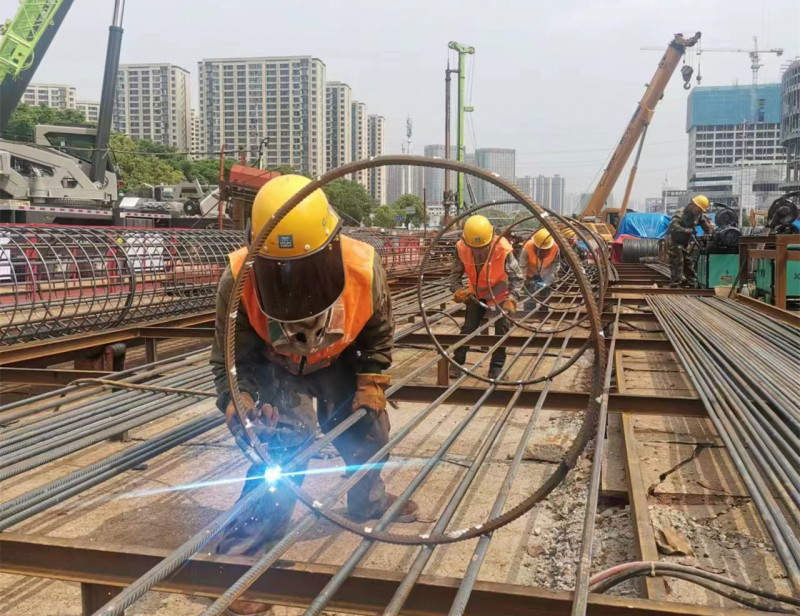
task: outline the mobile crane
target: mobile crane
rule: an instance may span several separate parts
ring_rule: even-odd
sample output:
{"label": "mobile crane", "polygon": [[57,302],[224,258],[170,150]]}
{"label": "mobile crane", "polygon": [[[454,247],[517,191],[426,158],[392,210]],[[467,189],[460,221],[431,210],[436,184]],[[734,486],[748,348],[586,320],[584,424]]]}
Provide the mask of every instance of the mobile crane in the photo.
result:
{"label": "mobile crane", "polygon": [[[676,34],[659,62],[658,67],[622,136],[606,168],[585,208],[579,215],[579,219],[585,222],[607,241],[611,241],[616,228],[626,211],[646,133],[658,102],[663,96],[666,87],[685,52],[686,48],[694,46],[700,39],[702,33],[698,32],[688,39],[681,34]],[[602,210],[632,152],[638,141],[639,146],[629,179],[621,208]],[[684,66],[681,72],[684,82],[684,88],[688,90],[693,68],[689,66]]]}
{"label": "mobile crane", "polygon": [[[118,195],[117,177],[109,160],[109,141],[114,95],[121,43],[124,0],[115,0],[113,21],[110,27],[101,102],[97,127],[38,125],[35,130],[34,143],[22,143],[0,139],[0,222],[30,223],[39,222],[109,224],[113,222],[113,207]],[[73,0],[21,0],[17,14],[3,25],[0,45],[0,135],[4,129],[50,44],[72,5]]]}

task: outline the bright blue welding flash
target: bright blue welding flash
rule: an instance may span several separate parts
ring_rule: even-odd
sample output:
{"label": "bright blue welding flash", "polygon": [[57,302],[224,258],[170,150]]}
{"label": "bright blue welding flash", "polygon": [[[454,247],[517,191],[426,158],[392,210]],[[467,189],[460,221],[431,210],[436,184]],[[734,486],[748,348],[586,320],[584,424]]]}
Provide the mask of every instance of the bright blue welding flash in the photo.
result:
{"label": "bright blue welding flash", "polygon": [[277,466],[269,467],[265,470],[264,477],[265,481],[270,484],[276,483],[281,476],[282,472],[281,466]]}

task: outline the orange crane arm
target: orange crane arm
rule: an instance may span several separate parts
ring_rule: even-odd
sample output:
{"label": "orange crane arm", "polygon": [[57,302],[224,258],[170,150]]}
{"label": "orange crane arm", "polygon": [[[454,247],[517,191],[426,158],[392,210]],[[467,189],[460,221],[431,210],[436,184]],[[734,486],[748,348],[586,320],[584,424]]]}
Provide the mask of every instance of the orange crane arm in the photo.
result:
{"label": "orange crane arm", "polygon": [[637,108],[613,154],[593,194],[579,218],[593,217],[599,214],[616,183],[635,146],[652,118],[656,105],[661,98],[670,79],[681,59],[687,47],[691,47],[700,39],[701,33],[697,32],[692,38],[684,38],[682,34],[677,34],[669,45]]}

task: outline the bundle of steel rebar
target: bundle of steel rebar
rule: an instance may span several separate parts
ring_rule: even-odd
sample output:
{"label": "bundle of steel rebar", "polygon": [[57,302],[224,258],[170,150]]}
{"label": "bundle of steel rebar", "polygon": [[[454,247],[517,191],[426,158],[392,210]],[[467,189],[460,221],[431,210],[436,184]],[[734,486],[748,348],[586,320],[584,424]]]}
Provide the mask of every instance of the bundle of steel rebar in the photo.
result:
{"label": "bundle of steel rebar", "polygon": [[728,299],[681,296],[648,296],[647,300],[674,346],[737,470],[771,538],[779,557],[796,592],[800,593],[800,541],[794,529],[800,527],[800,395],[800,331]]}

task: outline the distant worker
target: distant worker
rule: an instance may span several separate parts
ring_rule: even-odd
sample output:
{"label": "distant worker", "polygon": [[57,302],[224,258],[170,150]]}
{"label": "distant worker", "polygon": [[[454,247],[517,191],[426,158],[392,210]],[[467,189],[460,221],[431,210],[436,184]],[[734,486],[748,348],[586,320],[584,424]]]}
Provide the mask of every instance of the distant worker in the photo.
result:
{"label": "distant worker", "polygon": [[530,310],[547,298],[550,294],[550,289],[559,265],[559,259],[560,251],[549,231],[544,227],[535,232],[524,245],[520,258],[520,268],[525,274],[525,281],[526,287],[531,296],[525,303],[525,309]]}
{"label": "distant worker", "polygon": [[666,243],[670,264],[670,287],[677,287],[683,286],[693,288],[697,286],[697,280],[694,261],[691,257],[689,249],[689,244],[696,233],[696,226],[700,226],[706,234],[711,233],[714,227],[705,213],[709,205],[709,199],[704,195],[697,195],[683,208],[677,211],[670,220],[666,234]]}
{"label": "distant worker", "polygon": [[[236,370],[244,406],[258,436],[277,465],[314,439],[318,425],[326,433],[359,408],[367,409],[369,414],[333,441],[350,474],[388,443],[390,426],[384,393],[391,379],[383,373],[391,365],[394,325],[386,273],[372,246],[340,234],[341,223],[320,189],[308,196],[280,221],[256,256],[241,296],[236,327]],[[286,533],[296,501],[291,491],[279,481],[275,490],[258,503],[248,519],[237,524],[219,541],[217,552],[252,556]],[[230,265],[220,280],[217,298],[216,330],[210,359],[218,397],[217,404],[238,444],[247,452],[250,443],[231,400],[223,352],[230,291],[247,255],[246,247],[229,254]],[[381,517],[397,497],[386,492],[379,468],[370,470],[347,494],[347,514],[358,522]],[[277,210],[292,196],[311,181],[300,175],[283,175],[271,180],[259,190],[252,208],[250,243]],[[254,462],[249,469],[240,499],[263,483],[266,467]],[[271,606],[239,600],[229,607],[230,614],[271,614]],[[395,520],[407,523],[416,519],[417,504],[410,500]],[[290,477],[296,484],[303,484],[304,464]]]}
{"label": "distant worker", "polygon": [[[473,215],[466,219],[461,239],[456,243],[456,255],[450,277],[450,286],[456,302],[466,304],[466,314],[461,334],[469,334],[476,330],[485,314],[499,303],[506,313],[514,313],[523,287],[523,278],[509,241],[504,237],[495,235],[492,225],[485,216]],[[505,363],[506,356],[505,345],[500,345],[493,354],[487,376],[493,379],[499,376]],[[494,334],[501,336],[508,332],[509,327],[507,318],[502,317],[495,322]],[[454,361],[460,365],[465,363],[469,347],[464,345],[454,351]],[[457,368],[451,365],[450,376],[455,377],[462,375]],[[468,287],[463,289],[462,276],[466,271]]]}

